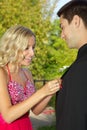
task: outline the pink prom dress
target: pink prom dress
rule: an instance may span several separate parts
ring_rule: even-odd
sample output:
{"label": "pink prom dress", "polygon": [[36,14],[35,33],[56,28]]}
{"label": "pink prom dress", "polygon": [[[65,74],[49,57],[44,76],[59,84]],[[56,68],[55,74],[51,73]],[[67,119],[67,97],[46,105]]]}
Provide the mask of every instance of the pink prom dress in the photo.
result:
{"label": "pink prom dress", "polygon": [[[30,79],[27,79],[26,86],[23,88],[21,85],[14,81],[12,81],[11,75],[8,67],[9,76],[10,80],[8,84],[8,89],[10,96],[12,104],[13,105],[14,105],[23,101],[29,97],[35,92],[35,88],[33,84],[28,80]],[[0,115],[0,130],[33,130],[31,121],[30,120],[29,116],[29,112],[28,112],[21,117],[10,123],[7,123],[3,118],[1,114]]]}

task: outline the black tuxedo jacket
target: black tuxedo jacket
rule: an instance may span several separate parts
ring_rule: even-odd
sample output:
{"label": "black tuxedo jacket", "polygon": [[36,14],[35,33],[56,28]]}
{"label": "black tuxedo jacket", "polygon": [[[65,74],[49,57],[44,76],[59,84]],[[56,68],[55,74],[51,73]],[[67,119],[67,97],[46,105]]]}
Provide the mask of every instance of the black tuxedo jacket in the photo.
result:
{"label": "black tuxedo jacket", "polygon": [[87,44],[86,44],[80,48],[78,52],[77,59],[75,61],[69,68],[62,77],[62,88],[58,93],[57,91],[56,98],[56,130],[87,130]]}

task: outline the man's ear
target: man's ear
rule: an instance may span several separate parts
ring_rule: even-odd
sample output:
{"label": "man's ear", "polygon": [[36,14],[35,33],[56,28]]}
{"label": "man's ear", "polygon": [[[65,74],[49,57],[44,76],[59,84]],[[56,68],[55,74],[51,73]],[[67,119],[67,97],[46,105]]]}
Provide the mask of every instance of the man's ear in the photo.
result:
{"label": "man's ear", "polygon": [[79,27],[81,22],[81,18],[77,15],[76,14],[73,18],[73,22],[75,26],[75,27]]}

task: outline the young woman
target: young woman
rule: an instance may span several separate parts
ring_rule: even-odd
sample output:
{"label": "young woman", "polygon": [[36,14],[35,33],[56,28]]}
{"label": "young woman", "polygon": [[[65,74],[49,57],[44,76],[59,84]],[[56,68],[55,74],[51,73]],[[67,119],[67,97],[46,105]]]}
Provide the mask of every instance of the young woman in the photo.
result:
{"label": "young woman", "polygon": [[7,30],[0,40],[0,130],[33,130],[31,122],[29,118],[29,113],[30,109],[35,113],[33,114],[38,114],[42,112],[52,97],[54,93],[55,93],[59,90],[60,86],[57,79],[49,82],[42,87],[42,88],[37,91],[35,91],[35,89],[33,81],[31,72],[27,69],[26,69],[21,66],[29,66],[29,65],[31,62],[34,55],[35,40],[35,36],[33,32],[29,29],[25,27],[21,26],[14,26]]}

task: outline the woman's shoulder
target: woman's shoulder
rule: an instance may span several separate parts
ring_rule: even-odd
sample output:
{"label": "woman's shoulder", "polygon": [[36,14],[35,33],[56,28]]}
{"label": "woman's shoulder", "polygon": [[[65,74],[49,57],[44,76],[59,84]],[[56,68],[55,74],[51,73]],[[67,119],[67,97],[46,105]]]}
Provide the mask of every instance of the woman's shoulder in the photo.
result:
{"label": "woman's shoulder", "polygon": [[8,76],[6,71],[4,67],[0,67],[0,81],[4,81],[3,80],[5,81],[5,79],[7,83],[8,81]]}
{"label": "woman's shoulder", "polygon": [[6,76],[6,72],[4,68],[5,67],[0,67],[0,75]]}

